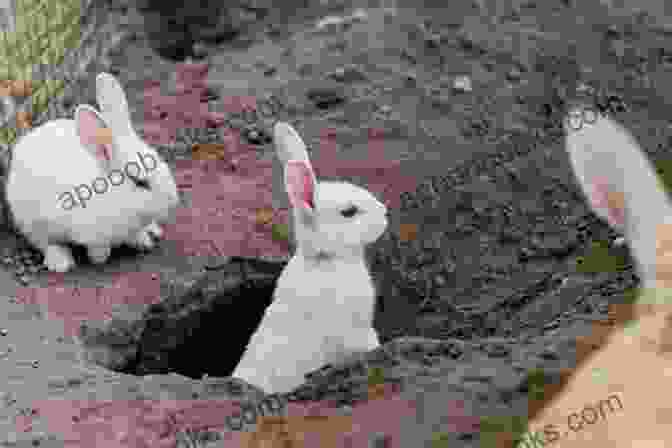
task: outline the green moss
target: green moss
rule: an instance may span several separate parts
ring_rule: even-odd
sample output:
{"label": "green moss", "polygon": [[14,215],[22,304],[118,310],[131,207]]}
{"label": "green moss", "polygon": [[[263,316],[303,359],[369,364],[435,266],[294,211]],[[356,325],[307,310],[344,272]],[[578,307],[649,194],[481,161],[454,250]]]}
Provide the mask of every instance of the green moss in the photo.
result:
{"label": "green moss", "polygon": [[528,371],[526,380],[528,389],[528,396],[530,400],[543,400],[544,394],[544,389],[546,378],[545,374],[543,369],[532,369]]}
{"label": "green moss", "polygon": [[670,191],[672,186],[672,160],[668,158],[664,158],[655,162],[654,166],[660,180],[663,184],[666,190]]}
{"label": "green moss", "polygon": [[641,292],[639,288],[629,288],[623,292],[624,299],[623,303],[625,304],[629,304],[629,305],[633,304],[637,301],[640,296]]}
{"label": "green moss", "polygon": [[[76,49],[81,41],[80,12],[80,0],[17,0],[16,11],[16,26],[14,32],[2,32],[0,36],[0,80],[32,80],[34,68],[39,64],[47,66],[60,65],[63,61],[67,48]],[[63,87],[63,80],[33,81],[32,113],[36,115],[44,111],[50,99],[62,93]],[[13,144],[16,139],[16,129],[0,128],[0,143]]]}
{"label": "green moss", "polygon": [[280,241],[287,241],[289,238],[289,229],[287,224],[281,223],[273,223],[271,227],[271,235],[273,240]]}
{"label": "green moss", "polygon": [[515,446],[515,441],[521,440],[527,430],[527,419],[520,416],[498,416],[494,417],[482,417],[480,423],[480,446],[484,448],[497,448],[510,445],[503,445],[501,441],[506,440],[512,441],[511,446]]}
{"label": "green moss", "polygon": [[578,257],[576,261],[577,271],[583,273],[590,273],[592,274],[604,272],[619,272],[624,270],[628,263],[624,255],[614,254],[607,241],[597,241],[592,243],[589,252],[584,256]]}
{"label": "green moss", "polygon": [[371,386],[379,385],[384,383],[384,373],[382,368],[378,367],[373,367],[368,369],[368,385]]}
{"label": "green moss", "polygon": [[450,437],[449,433],[443,432],[435,432],[432,436],[431,444],[432,448],[449,448],[449,443]]}

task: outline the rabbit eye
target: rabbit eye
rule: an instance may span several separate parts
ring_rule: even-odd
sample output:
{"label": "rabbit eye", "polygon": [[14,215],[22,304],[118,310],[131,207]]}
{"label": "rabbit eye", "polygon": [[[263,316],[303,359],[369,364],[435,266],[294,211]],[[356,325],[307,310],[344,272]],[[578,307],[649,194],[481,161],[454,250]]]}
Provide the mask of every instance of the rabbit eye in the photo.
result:
{"label": "rabbit eye", "polygon": [[353,205],[341,211],[341,214],[343,217],[350,218],[352,217],[359,212],[359,209],[355,206]]}

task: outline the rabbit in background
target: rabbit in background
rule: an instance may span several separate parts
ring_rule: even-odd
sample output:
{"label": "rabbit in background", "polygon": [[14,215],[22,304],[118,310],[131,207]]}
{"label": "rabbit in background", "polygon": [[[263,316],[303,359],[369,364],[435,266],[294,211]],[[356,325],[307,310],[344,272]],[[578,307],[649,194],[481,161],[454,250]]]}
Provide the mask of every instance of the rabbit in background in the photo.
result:
{"label": "rabbit in background", "polygon": [[[641,293],[633,309],[625,304],[613,304],[609,315],[635,318],[616,328],[605,330],[605,325],[594,325],[594,333],[589,338],[577,340],[577,353],[586,353],[561,390],[547,401],[529,424],[529,432],[540,434],[562,434],[562,448],[607,446],[614,447],[663,447],[672,443],[672,406],[661,395],[669,386],[672,361],[669,350],[672,339],[670,323],[672,296],[672,206],[662,184],[634,136],[609,116],[600,116],[593,125],[585,123],[577,130],[569,126],[569,118],[575,110],[571,110],[565,123],[566,147],[574,173],[595,213],[623,234],[631,250],[642,287]],[[596,403],[602,403],[616,395],[623,406],[616,412],[607,413],[598,421],[580,428],[567,418]],[[554,425],[560,429],[554,432],[548,429]]]}
{"label": "rabbit in background", "polygon": [[296,252],[278,279],[273,301],[267,309],[259,327],[251,338],[242,358],[232,375],[261,388],[268,393],[281,393],[289,391],[303,383],[305,374],[329,363],[338,363],[356,353],[373,350],[380,345],[372,323],[375,301],[375,291],[364,257],[365,247],[379,238],[387,228],[387,208],[367,190],[346,182],[317,182],[304,142],[289,124],[279,121],[273,128],[273,137],[278,157],[283,166],[285,186],[292,207],[296,240]]}
{"label": "rabbit in background", "polygon": [[[67,244],[76,243],[87,247],[89,257],[95,263],[105,263],[113,246],[128,244],[141,250],[151,250],[164,233],[159,224],[168,220],[180,202],[175,181],[170,168],[157,152],[140,138],[133,127],[124,90],[115,77],[107,73],[100,73],[96,79],[96,95],[101,112],[88,105],[79,105],[76,109],[74,119],[57,119],[41,125],[19,140],[14,149],[6,187],[7,199],[15,225],[44,256],[46,266],[50,271],[65,272],[76,266]],[[109,182],[108,189],[91,199],[85,207],[63,208],[58,196],[78,185],[91,185],[97,178]],[[140,157],[155,160],[155,168],[126,176],[124,169],[131,162],[137,163]],[[125,179],[119,184],[120,175]]]}

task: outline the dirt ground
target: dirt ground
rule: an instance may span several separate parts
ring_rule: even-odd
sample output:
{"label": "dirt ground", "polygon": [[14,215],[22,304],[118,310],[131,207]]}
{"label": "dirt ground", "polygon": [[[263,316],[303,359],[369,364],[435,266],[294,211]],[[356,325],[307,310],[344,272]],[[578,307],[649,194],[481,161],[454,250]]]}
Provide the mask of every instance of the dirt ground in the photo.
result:
{"label": "dirt ground", "polygon": [[[476,341],[497,336],[511,342],[550,335],[577,336],[581,322],[606,317],[607,305],[623,299],[623,292],[638,283],[630,268],[584,276],[576,266],[590,254],[591,242],[605,241],[612,256],[628,257],[627,250],[610,245],[616,235],[590,213],[569,171],[558,121],[563,102],[591,85],[597,93],[585,95],[591,101],[613,95],[627,107],[616,116],[631,129],[654,160],[665,160],[669,145],[669,75],[672,47],[672,14],[665,2],[531,1],[442,2],[394,0],[314,2],[246,2],[236,6],[232,18],[242,30],[236,39],[218,43],[196,42],[194,51],[208,62],[206,112],[181,111],[182,128],[198,113],[222,118],[214,128],[180,132],[175,142],[157,145],[173,166],[188,205],[167,230],[167,242],[146,256],[120,250],[106,266],[83,265],[62,277],[41,272],[25,277],[24,270],[0,269],[0,297],[16,297],[18,288],[54,285],[84,288],[109,285],[128,274],[156,275],[162,285],[189,277],[234,255],[287,257],[291,246],[272,237],[269,226],[251,226],[260,208],[275,208],[278,223],[286,222],[286,202],[270,142],[262,138],[276,118],[293,122],[308,144],[319,177],[350,179],[377,192],[392,206],[394,216],[388,233],[369,252],[372,272],[380,294],[375,324],[384,342],[403,335]],[[41,375],[31,363],[36,359],[50,366],[50,377],[70,374],[78,354],[59,322],[44,317],[45,308],[0,300],[5,336],[0,343],[17,347],[3,361],[2,376],[7,381]],[[160,30],[147,29],[146,17],[130,8],[129,37],[111,54],[107,69],[118,76],[127,93],[135,125],[149,139],[160,125],[147,119],[147,80],[161,81],[160,97],[171,97],[180,62],[162,59],[145,38],[165,39]],[[192,182],[207,169],[193,162],[192,144],[223,143],[225,162],[217,180]],[[92,84],[76,93],[65,109],[71,111],[78,102],[93,102]],[[5,232],[2,246],[10,257],[24,248],[17,238]],[[352,18],[318,25],[328,15]],[[254,105],[258,113],[243,114],[241,103]],[[238,171],[226,165],[235,158]],[[272,103],[269,114],[260,110]]]}

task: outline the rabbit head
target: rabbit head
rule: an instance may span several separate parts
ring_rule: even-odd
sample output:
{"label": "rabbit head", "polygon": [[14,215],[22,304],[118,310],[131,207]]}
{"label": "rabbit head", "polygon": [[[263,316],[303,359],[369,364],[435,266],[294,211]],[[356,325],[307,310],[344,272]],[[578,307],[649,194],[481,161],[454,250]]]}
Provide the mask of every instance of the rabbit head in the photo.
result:
{"label": "rabbit head", "polygon": [[633,135],[620,124],[608,116],[600,115],[592,123],[580,118],[585,110],[580,105],[571,107],[563,122],[566,135],[566,148],[574,173],[591,207],[595,213],[623,234],[629,245],[636,263],[643,288],[655,288],[665,282],[672,285],[672,259],[666,261],[666,248],[672,246],[672,208],[667,195],[651,164]]}
{"label": "rabbit head", "polygon": [[307,256],[315,256],[322,255],[332,257],[360,256],[365,246],[376,241],[385,231],[388,223],[386,206],[371,193],[365,189],[346,182],[333,182],[323,181],[318,183],[309,159],[305,144],[294,128],[283,122],[277,122],[273,130],[274,140],[278,156],[283,166],[285,186],[293,211],[297,251]]}
{"label": "rabbit head", "polygon": [[[158,221],[166,221],[173,210],[180,202],[176,184],[170,168],[164,160],[158,155],[157,151],[142,140],[133,128],[127,100],[123,89],[115,77],[107,73],[100,73],[96,79],[96,94],[102,117],[98,116],[99,122],[98,127],[106,125],[110,130],[111,137],[108,142],[99,144],[97,150],[105,152],[105,157],[109,166],[104,169],[122,169],[131,163],[138,163],[142,160],[145,166],[149,165],[148,169],[140,170],[131,180],[151,193],[152,199],[149,205],[150,209],[142,211],[152,216]],[[91,123],[90,129],[94,129],[96,125]],[[83,126],[78,123],[78,129],[82,130]]]}

